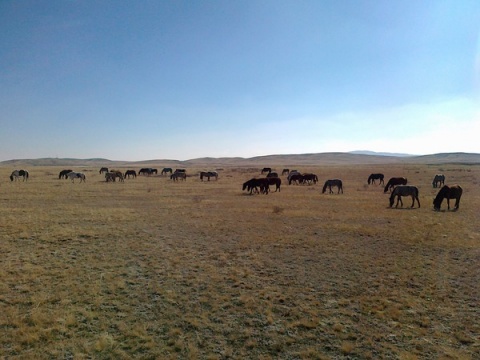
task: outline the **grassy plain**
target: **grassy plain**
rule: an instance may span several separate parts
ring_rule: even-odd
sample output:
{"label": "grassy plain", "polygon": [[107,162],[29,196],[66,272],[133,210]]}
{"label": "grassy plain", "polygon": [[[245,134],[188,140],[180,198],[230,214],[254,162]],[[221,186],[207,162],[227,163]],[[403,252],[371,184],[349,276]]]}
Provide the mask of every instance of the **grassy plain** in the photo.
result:
{"label": "grassy plain", "polygon": [[[218,181],[202,182],[194,174],[207,168],[188,168],[188,181],[175,183],[162,176],[142,177],[122,183],[105,183],[97,168],[86,168],[87,183],[58,180],[59,167],[31,167],[28,182],[9,182],[10,167],[0,167],[0,357],[11,359],[109,359],[113,358],[174,359],[476,359],[480,358],[480,213],[480,166],[454,165],[392,165],[299,167],[299,171],[317,173],[321,184],[306,186],[288,186],[283,178],[282,192],[251,196],[241,191],[241,183],[259,174],[259,167],[222,167]],[[370,172],[383,172],[388,177],[405,176],[420,189],[421,208],[409,209],[411,200],[406,198],[404,209],[388,209],[388,197],[380,186],[365,184]],[[459,211],[434,211],[431,203],[437,191],[430,186],[434,175],[443,171],[449,184],[458,183],[465,189]],[[332,177],[344,179],[345,194],[320,194],[323,181]]]}

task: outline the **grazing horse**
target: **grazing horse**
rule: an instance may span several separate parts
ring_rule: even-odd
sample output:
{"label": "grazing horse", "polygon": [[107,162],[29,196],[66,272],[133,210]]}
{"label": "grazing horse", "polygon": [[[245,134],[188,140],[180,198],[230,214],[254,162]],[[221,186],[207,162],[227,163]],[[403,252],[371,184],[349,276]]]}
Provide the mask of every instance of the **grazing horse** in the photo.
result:
{"label": "grazing horse", "polygon": [[445,175],[441,174],[436,174],[432,182],[433,189],[434,188],[436,188],[440,186],[445,184]]}
{"label": "grazing horse", "polygon": [[268,173],[272,172],[272,169],[268,167],[264,167],[261,171],[261,174]]}
{"label": "grazing horse", "polygon": [[303,182],[309,184],[314,183],[312,184],[316,184],[318,181],[318,176],[312,173],[307,173],[309,174],[303,174]]}
{"label": "grazing horse", "polygon": [[454,210],[458,210],[460,201],[463,191],[463,189],[458,185],[454,185],[450,186],[444,185],[440,190],[436,197],[433,201],[434,209],[438,211],[440,210],[443,199],[446,198],[447,202],[448,210],[450,210],[450,199],[456,199]]}
{"label": "grazing horse", "polygon": [[59,174],[59,179],[65,178],[66,180],[67,178],[67,174],[73,171],[74,170],[68,169],[64,169],[66,170],[62,170]]}
{"label": "grazing horse", "polygon": [[375,184],[375,180],[379,180],[379,184],[384,184],[384,174],[380,173],[373,173],[369,176],[368,180],[368,184]]}
{"label": "grazing horse", "polygon": [[281,179],[278,177],[267,177],[268,183],[270,185],[275,185],[275,192],[279,191],[279,192],[281,191],[280,186],[281,188]]}
{"label": "grazing horse", "polygon": [[177,168],[175,171],[175,173],[186,173],[186,169],[182,168]]}
{"label": "grazing horse", "polygon": [[396,208],[400,202],[403,208],[403,202],[401,198],[403,196],[411,196],[412,198],[412,203],[411,208],[413,208],[416,200],[418,204],[419,209],[420,208],[420,204],[418,196],[419,196],[419,192],[417,187],[409,185],[400,185],[394,188],[389,200],[390,206],[391,207],[392,207],[396,196],[397,198]]}
{"label": "grazing horse", "polygon": [[269,172],[266,176],[267,178],[274,177],[279,177],[277,172]]}
{"label": "grazing horse", "polygon": [[302,184],[304,181],[304,177],[302,174],[298,173],[292,174],[292,172],[291,172],[288,177],[288,182],[290,186],[292,183],[293,182],[297,184]]}
{"label": "grazing horse", "polygon": [[157,173],[157,169],[149,168],[143,168],[139,170],[138,174],[147,175],[149,176],[153,174],[154,172],[155,174]]}
{"label": "grazing horse", "polygon": [[117,177],[120,180],[118,181],[124,182],[124,176],[122,172],[118,171],[113,171],[105,173],[105,176],[106,182],[113,181],[111,182],[115,182]]}
{"label": "grazing horse", "polygon": [[22,169],[20,170],[15,170],[11,173],[10,178],[11,181],[15,181],[19,180],[19,177],[23,177],[23,181],[24,181],[28,180],[29,176],[29,172],[26,170]]}
{"label": "grazing horse", "polygon": [[286,174],[287,175],[288,175],[290,171],[288,171],[290,170],[286,168],[284,169],[283,169],[281,174],[282,176]]}
{"label": "grazing horse", "polygon": [[115,182],[116,180],[116,173],[108,172],[106,173],[105,174],[105,178],[106,182]]}
{"label": "grazing horse", "polygon": [[336,186],[338,189],[337,194],[341,193],[339,192],[341,191],[343,195],[343,184],[341,180],[339,179],[330,179],[325,182],[322,191],[324,194],[328,186],[329,190],[330,195],[332,192],[333,194],[332,187]]}
{"label": "grazing horse", "polygon": [[127,170],[124,175],[124,178],[130,178],[131,175],[134,178],[136,178],[137,174],[135,170]]}
{"label": "grazing horse", "polygon": [[218,181],[218,173],[214,171],[209,171],[207,172],[200,172],[200,180],[204,181],[203,180],[204,176],[205,177],[210,181],[210,177],[214,177],[216,181],[217,179]]}
{"label": "grazing horse", "polygon": [[172,174],[173,172],[172,168],[163,168],[161,172],[161,175],[166,175],[168,173]]}
{"label": "grazing horse", "polygon": [[106,167],[101,167],[100,171],[98,172],[101,174],[105,172],[105,173],[109,172],[109,169]]}
{"label": "grazing horse", "polygon": [[86,182],[86,177],[84,173],[76,172],[71,172],[67,174],[67,177],[74,183],[76,178],[79,178],[80,180],[80,184],[83,180],[83,182]]}
{"label": "grazing horse", "polygon": [[407,183],[407,178],[403,177],[392,177],[394,178],[390,178],[386,185],[384,189],[384,193],[386,193],[389,189],[391,192],[393,188],[398,185],[406,185]]}
{"label": "grazing horse", "polygon": [[[242,189],[243,190],[247,190],[251,195],[254,190],[257,194],[258,193],[268,194],[269,190],[269,182],[268,178],[263,178],[259,179],[253,178],[243,184]],[[258,189],[259,187],[260,191]]]}
{"label": "grazing horse", "polygon": [[186,173],[184,172],[174,172],[170,177],[170,179],[174,181],[178,181],[178,179],[186,180]]}

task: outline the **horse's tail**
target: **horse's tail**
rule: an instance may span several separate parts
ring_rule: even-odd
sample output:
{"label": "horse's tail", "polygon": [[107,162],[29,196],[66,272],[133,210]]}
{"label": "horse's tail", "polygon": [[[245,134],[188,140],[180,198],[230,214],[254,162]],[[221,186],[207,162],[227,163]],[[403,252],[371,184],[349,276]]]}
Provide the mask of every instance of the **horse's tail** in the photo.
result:
{"label": "horse's tail", "polygon": [[13,181],[14,179],[13,175],[10,175],[10,180]]}
{"label": "horse's tail", "polygon": [[25,171],[25,178],[28,179],[29,177],[29,173],[26,169]]}
{"label": "horse's tail", "polygon": [[370,185],[372,177],[372,175],[370,175],[367,182],[368,182],[369,186]]}

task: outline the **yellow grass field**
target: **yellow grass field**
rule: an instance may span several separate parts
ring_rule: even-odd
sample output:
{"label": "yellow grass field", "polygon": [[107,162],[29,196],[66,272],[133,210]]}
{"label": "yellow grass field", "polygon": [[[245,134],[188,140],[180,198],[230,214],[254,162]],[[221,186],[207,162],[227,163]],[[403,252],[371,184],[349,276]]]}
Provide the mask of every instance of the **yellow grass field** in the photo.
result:
{"label": "yellow grass field", "polygon": [[[86,172],[86,184],[57,179],[61,167],[29,167],[29,181],[10,182],[11,167],[0,167],[0,358],[11,359],[451,359],[480,359],[480,165],[447,165],[397,164],[391,165],[351,165],[297,166],[301,172],[315,172],[321,182],[315,185],[287,185],[284,175],[281,192],[253,196],[241,191],[242,183],[260,173],[261,166],[218,167],[219,181],[201,182],[196,173],[209,168],[186,168],[189,176],[185,182],[174,182],[163,176],[144,176],[108,184],[94,167],[73,169]],[[419,188],[421,208],[410,209],[411,199],[405,198],[403,208],[390,208],[382,186],[366,184],[369,173],[382,171],[386,177],[403,176]],[[464,189],[459,211],[446,211],[446,200],[440,212],[433,211],[432,201],[439,189],[432,189],[431,181],[436,173],[445,173],[447,184],[459,183]],[[345,187],[345,194],[321,194],[324,180],[341,177]],[[283,166],[273,166],[280,173]]]}

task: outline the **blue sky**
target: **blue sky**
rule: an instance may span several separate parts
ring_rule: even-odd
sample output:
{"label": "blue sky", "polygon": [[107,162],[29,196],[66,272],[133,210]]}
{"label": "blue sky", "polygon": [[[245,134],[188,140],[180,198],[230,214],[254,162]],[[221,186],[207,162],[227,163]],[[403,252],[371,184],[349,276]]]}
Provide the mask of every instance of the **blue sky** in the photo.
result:
{"label": "blue sky", "polygon": [[176,159],[183,160],[206,156],[221,157],[364,150],[426,154],[442,152],[480,152],[480,2],[476,0],[394,1],[331,0],[173,1],[5,0],[0,2],[0,160],[47,157],[104,158],[115,160]]}

